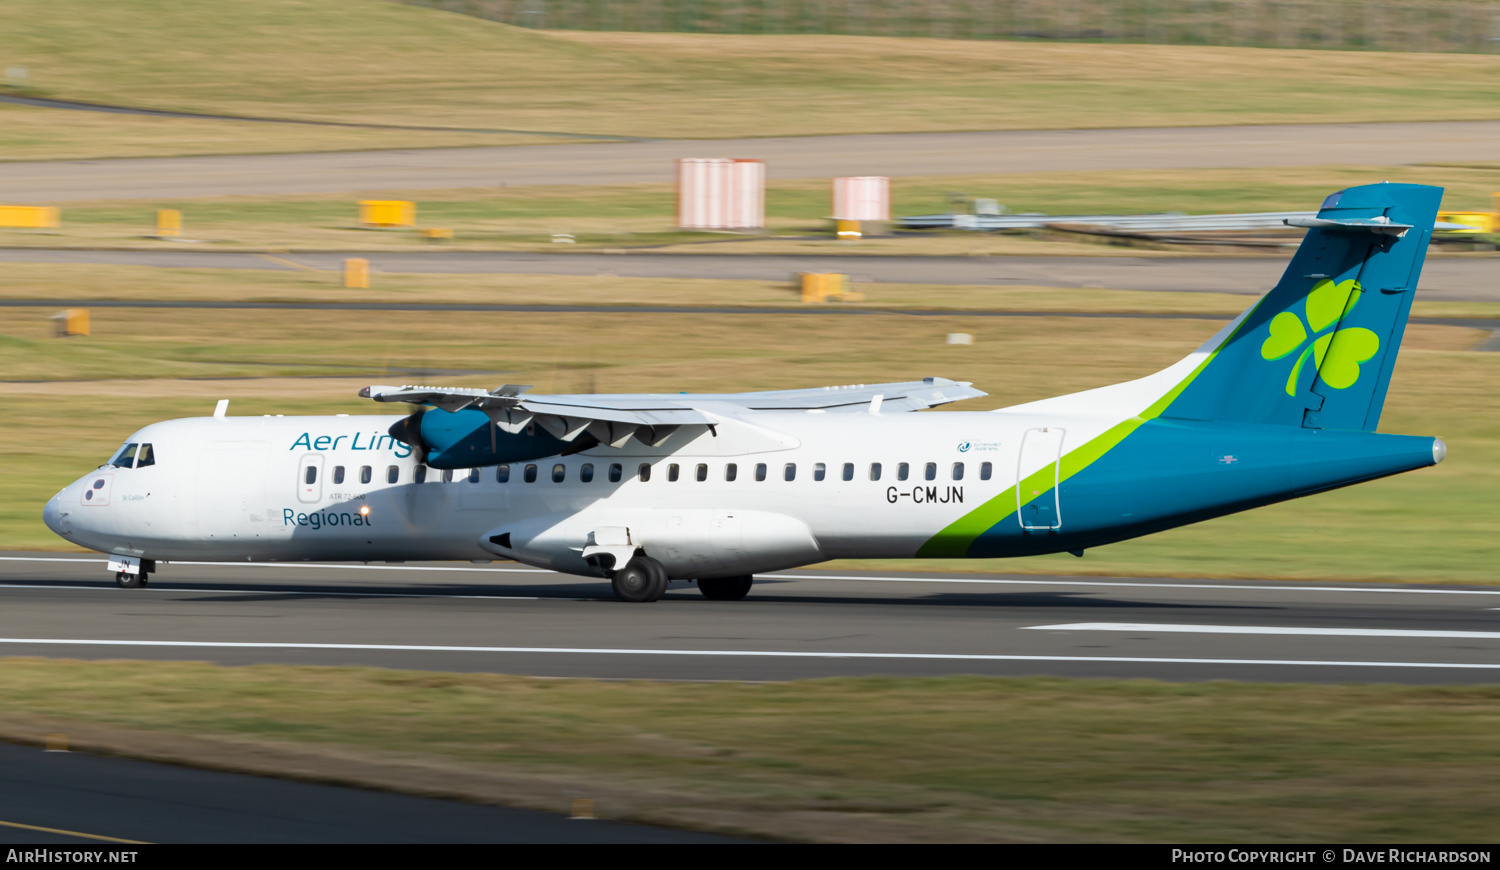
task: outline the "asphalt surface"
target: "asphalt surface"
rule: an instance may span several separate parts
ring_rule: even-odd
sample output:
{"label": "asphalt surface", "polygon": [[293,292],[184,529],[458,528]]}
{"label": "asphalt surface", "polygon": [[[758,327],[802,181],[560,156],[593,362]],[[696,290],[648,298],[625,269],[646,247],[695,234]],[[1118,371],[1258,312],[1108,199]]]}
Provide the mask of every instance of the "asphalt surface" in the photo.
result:
{"label": "asphalt surface", "polygon": [[446,132],[483,132],[512,135],[565,136],[588,140],[638,141],[640,137],[601,136],[588,134],[558,133],[544,131],[421,125],[386,124],[290,119],[259,116],[232,115],[147,109],[123,106],[0,94],[0,103],[83,112],[191,119],[241,121],[299,126],[320,126],[365,129],[406,130],[422,130]]}
{"label": "asphalt surface", "polygon": [[[884,283],[1042,287],[1263,294],[1279,280],[1290,256],[1241,258],[1065,257],[1002,256],[972,257],[776,255],[717,253],[546,254],[511,252],[335,252],[267,255],[251,253],[194,251],[0,249],[0,262],[103,264],[179,268],[207,268],[285,271],[340,270],[345,257],[367,258],[375,272],[414,274],[517,274],[709,279],[787,280],[800,271],[844,272],[857,281]],[[1420,288],[1422,299],[1445,301],[1500,301],[1500,257],[1434,257],[1425,261]]]}
{"label": "asphalt surface", "polygon": [[507,146],[420,150],[0,163],[0,186],[9,201],[45,204],[107,199],[164,199],[220,195],[253,195],[546,185],[594,185],[673,181],[674,160],[685,157],[731,157],[763,159],[770,179],[865,175],[916,176],[1054,171],[1302,166],[1324,164],[1388,166],[1441,161],[1491,161],[1500,137],[1500,121],[1281,125],[1177,128],[885,134],[714,140],[656,140],[570,145]]}
{"label": "asphalt surface", "polygon": [[127,848],[133,843],[686,843],[734,842],[724,837],[593,820],[571,820],[561,815],[178,767],[140,761],[0,744],[0,843],[68,846],[74,849]]}
{"label": "asphalt surface", "polygon": [[1292,583],[983,575],[844,574],[806,570],[759,576],[748,599],[714,603],[680,582],[657,604],[633,605],[614,601],[607,584],[503,563],[487,565],[168,565],[142,590],[117,589],[99,557],[12,553],[0,556],[0,655],[356,665],[415,669],[607,678],[781,680],[840,675],[1044,675],[1181,680],[1225,679],[1294,682],[1500,683],[1500,587],[1418,587],[1349,583]]}

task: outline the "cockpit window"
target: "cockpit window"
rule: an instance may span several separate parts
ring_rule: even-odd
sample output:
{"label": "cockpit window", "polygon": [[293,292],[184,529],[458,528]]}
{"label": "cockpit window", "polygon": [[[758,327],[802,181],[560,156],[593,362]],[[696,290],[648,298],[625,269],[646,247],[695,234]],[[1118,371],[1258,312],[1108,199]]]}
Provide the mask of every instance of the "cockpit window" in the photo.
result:
{"label": "cockpit window", "polygon": [[124,445],[108,463],[110,465],[121,468],[130,468],[134,467],[135,461],[135,456],[138,446],[136,442],[132,442]]}
{"label": "cockpit window", "polygon": [[154,448],[151,443],[141,444],[136,464],[136,468],[151,466],[155,464]]}

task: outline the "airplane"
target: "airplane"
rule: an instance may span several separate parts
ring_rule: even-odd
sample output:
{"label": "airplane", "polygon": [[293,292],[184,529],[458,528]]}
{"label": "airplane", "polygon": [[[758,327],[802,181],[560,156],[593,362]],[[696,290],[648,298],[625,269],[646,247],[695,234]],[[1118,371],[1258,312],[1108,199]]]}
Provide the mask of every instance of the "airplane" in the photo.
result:
{"label": "airplane", "polygon": [[754,575],[836,559],[981,558],[1074,553],[1204,520],[1437,464],[1448,449],[1442,439],[1375,432],[1441,199],[1441,187],[1383,183],[1349,188],[1328,196],[1315,217],[1292,220],[1308,231],[1277,285],[1178,364],[1135,380],[987,412],[920,413],[934,406],[984,395],[969,383],[943,379],[756,393],[537,395],[516,384],[494,389],[373,385],[359,393],[373,401],[423,406],[402,416],[228,417],[223,400],[213,416],[156,422],[134,433],[107,463],[63,489],[44,506],[45,524],[68,541],[105,553],[119,586],[142,587],[159,563],[180,560],[252,562],[459,560],[507,560],[609,582],[617,599],[654,602],[674,583],[692,583],[710,600],[739,600],[751,590]]}

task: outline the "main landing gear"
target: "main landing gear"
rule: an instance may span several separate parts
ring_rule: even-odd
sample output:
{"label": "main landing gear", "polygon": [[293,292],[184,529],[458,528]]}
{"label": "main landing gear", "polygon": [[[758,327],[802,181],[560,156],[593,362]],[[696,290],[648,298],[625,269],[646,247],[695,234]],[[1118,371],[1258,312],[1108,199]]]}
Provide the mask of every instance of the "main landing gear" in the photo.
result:
{"label": "main landing gear", "polygon": [[[614,573],[611,579],[613,590],[618,599],[629,602],[650,602],[658,600],[666,591],[668,584],[668,573],[658,560],[644,556],[639,556],[631,561],[627,567]],[[743,599],[753,586],[753,576],[746,575],[737,577],[701,579],[697,581],[701,593],[710,600],[723,601],[733,601]]]}
{"label": "main landing gear", "polygon": [[630,602],[650,602],[658,600],[666,591],[668,583],[668,575],[661,563],[649,557],[642,556],[634,559],[623,569],[614,573],[611,580],[614,593],[620,600]]}
{"label": "main landing gear", "polygon": [[749,592],[753,584],[753,576],[746,575],[737,577],[701,579],[697,580],[699,589],[703,596],[711,600],[722,601],[730,601],[743,599]]}

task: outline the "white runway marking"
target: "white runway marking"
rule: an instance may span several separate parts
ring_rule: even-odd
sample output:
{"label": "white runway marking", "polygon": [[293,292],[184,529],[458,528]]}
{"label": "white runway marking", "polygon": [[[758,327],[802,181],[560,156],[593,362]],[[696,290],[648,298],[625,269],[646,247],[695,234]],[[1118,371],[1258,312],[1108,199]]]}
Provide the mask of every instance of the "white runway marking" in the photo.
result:
{"label": "white runway marking", "polygon": [[34,638],[0,638],[0,644],[24,645],[234,649],[489,653],[510,654],[777,658],[1021,662],[1246,665],[1312,667],[1500,670],[1500,663],[1453,663],[1429,662],[1248,659],[1088,656],[786,651],[742,650],[587,648],[310,643],[232,642]]}
{"label": "white runway marking", "polygon": [[[1078,580],[998,578],[976,577],[968,578],[873,575],[830,575],[760,574],[758,578],[764,580],[827,580],[940,584],[960,584],[1102,588],[1130,588],[1313,592],[1342,592],[1366,594],[1457,595],[1500,596],[1500,589],[1452,589],[1368,586],[1364,587],[1314,586],[1302,585],[1293,581],[1272,585],[1157,582],[1122,580]],[[218,567],[261,568],[315,568],[357,570],[551,574],[561,577],[571,576],[543,569],[523,567],[502,568],[355,564],[305,562],[224,562],[172,561],[163,564]],[[106,563],[104,558],[28,557],[0,556],[0,561]]]}
{"label": "white runway marking", "polygon": [[811,575],[769,574],[756,576],[766,579],[827,580],[849,580],[883,582],[895,582],[1061,586],[1086,587],[1233,590],[1317,592],[1338,592],[1398,594],[1471,595],[1500,595],[1500,589],[1446,589],[1315,586],[1301,585],[1289,580],[1282,585],[1250,585],[1099,580],[1101,581],[1045,579],[947,578],[864,575]]}
{"label": "white runway marking", "polygon": [[[510,600],[543,600],[538,596],[512,596],[435,593],[407,593],[275,590],[220,587],[193,588],[150,586],[129,591],[138,592],[209,594],[219,595],[228,594],[273,595],[317,597],[434,598],[451,599]],[[0,583],[0,589],[22,589],[48,591],[111,591],[113,587],[105,586],[60,586],[56,585]],[[545,600],[594,600],[579,598],[555,598],[550,596]]]}
{"label": "white runway marking", "polygon": [[[547,574],[557,573],[544,569],[524,568],[433,567],[398,565],[384,565],[296,562],[227,562],[169,561],[161,564],[224,567],[277,568],[319,568],[369,570],[461,572]],[[65,558],[0,556],[0,561],[71,562],[106,564],[107,560],[100,558]]]}
{"label": "white runway marking", "polygon": [[1112,623],[1099,622],[1032,626],[1024,627],[1032,630],[1218,634],[1318,636],[1339,637],[1440,638],[1467,639],[1500,639],[1500,631],[1410,630],[1402,629],[1330,628],[1270,626]]}

